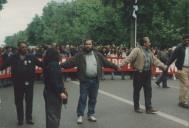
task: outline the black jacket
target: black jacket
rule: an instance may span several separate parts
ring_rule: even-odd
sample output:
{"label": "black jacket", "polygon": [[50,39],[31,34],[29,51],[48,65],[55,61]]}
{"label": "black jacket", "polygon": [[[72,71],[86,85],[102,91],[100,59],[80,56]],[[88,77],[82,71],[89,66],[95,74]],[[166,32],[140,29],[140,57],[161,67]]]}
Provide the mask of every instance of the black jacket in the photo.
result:
{"label": "black jacket", "polygon": [[182,69],[184,62],[185,54],[185,50],[186,48],[184,43],[182,43],[178,45],[171,55],[170,59],[169,60],[167,65],[169,66],[170,65],[176,60],[175,64],[178,70],[182,70]]}
{"label": "black jacket", "polygon": [[27,54],[24,60],[22,60],[20,59],[20,55],[17,53],[13,55],[8,58],[7,59],[1,66],[0,64],[0,70],[2,70],[8,67],[11,67],[11,73],[13,80],[20,81],[34,81],[35,75],[35,67],[36,65],[41,67],[43,66],[42,62],[41,62],[34,57],[33,55]]}
{"label": "black jacket", "polygon": [[48,62],[47,66],[44,67],[44,78],[45,88],[47,91],[51,91],[57,95],[58,95],[63,92],[64,92],[64,85],[62,79],[62,74],[61,69],[58,62],[54,61],[49,63]]}
{"label": "black jacket", "polygon": [[[72,58],[61,65],[64,68],[68,68],[77,67],[78,71],[78,77],[80,81],[85,81],[86,79],[86,69],[85,54],[87,53],[83,52],[81,52],[76,55],[77,56],[72,57]],[[116,69],[119,68],[116,65],[110,62],[104,58],[102,54],[98,52],[93,50],[95,57],[97,61],[97,78],[100,79],[102,72],[102,67],[108,67]]]}

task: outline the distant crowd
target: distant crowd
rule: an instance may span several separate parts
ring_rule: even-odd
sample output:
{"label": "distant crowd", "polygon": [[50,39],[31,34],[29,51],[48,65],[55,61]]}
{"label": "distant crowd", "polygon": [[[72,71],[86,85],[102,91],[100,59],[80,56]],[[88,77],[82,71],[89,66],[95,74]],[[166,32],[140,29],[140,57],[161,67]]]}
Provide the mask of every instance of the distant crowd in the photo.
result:
{"label": "distant crowd", "polygon": [[[34,46],[29,46],[29,52],[33,55],[38,58],[42,58],[44,55],[46,50],[51,47],[56,47],[62,57],[71,57],[77,54],[81,50],[83,46],[81,45],[68,45],[70,44],[64,45],[58,45],[54,43],[50,44],[52,45]],[[126,47],[122,45],[109,44],[107,45],[101,45],[95,46],[95,49],[100,52],[103,56],[108,57],[117,57],[124,58],[129,55],[129,54],[133,48]],[[13,47],[7,46],[3,47],[0,47],[0,63],[2,63],[2,61],[7,59],[9,57],[17,52],[17,49]],[[152,47],[151,49],[155,56],[156,55],[160,60],[162,57],[163,56],[170,57],[171,54],[174,49],[175,48],[162,48]]]}

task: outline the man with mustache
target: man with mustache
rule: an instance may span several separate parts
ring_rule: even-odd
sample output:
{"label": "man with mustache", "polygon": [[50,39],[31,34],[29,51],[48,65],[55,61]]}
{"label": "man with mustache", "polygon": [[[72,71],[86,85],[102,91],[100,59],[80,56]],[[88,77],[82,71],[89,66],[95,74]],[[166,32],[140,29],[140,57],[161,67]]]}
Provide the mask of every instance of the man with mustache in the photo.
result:
{"label": "man with mustache", "polygon": [[86,105],[87,101],[87,97],[88,99],[88,111],[87,116],[88,114],[88,120],[92,122],[96,122],[97,120],[94,115],[95,113],[95,109],[97,98],[99,86],[99,81],[101,77],[102,71],[102,67],[110,67],[116,69],[118,69],[118,67],[114,64],[108,61],[104,58],[102,54],[93,49],[93,41],[90,39],[88,39],[84,41],[84,46],[82,51],[75,56],[61,65],[63,66],[61,67],[66,68],[77,67],[78,69],[78,76],[80,83],[80,95],[78,103],[77,111],[77,115],[78,117],[77,122],[78,124],[82,124],[83,122],[83,118]]}
{"label": "man with mustache", "polygon": [[143,113],[143,111],[140,107],[139,101],[140,99],[140,91],[143,86],[144,91],[144,95],[146,112],[148,114],[153,114],[157,112],[158,110],[152,107],[151,99],[152,97],[151,77],[151,71],[152,65],[154,65],[166,71],[167,70],[167,66],[163,64],[160,60],[155,57],[150,48],[151,44],[149,37],[142,37],[139,42],[140,46],[133,49],[129,55],[129,56],[125,58],[125,59],[121,65],[122,66],[126,64],[131,63],[132,67],[135,69],[133,79],[133,95],[134,105],[134,109],[136,113]]}

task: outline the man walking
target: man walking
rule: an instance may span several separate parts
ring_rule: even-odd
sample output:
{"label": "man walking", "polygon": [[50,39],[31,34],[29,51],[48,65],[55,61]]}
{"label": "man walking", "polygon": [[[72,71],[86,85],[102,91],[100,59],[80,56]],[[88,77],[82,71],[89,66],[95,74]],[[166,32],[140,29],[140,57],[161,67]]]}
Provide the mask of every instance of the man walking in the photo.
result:
{"label": "man walking", "polygon": [[[160,74],[155,82],[156,85],[160,87],[160,83],[162,83],[162,87],[165,88],[169,88],[167,85],[167,74],[168,76],[167,71],[165,71]],[[168,58],[169,60],[168,54],[168,50],[164,47],[160,50],[162,51],[158,51],[158,56],[157,56],[159,60],[165,64],[167,64]]]}
{"label": "man walking", "polygon": [[185,108],[189,108],[188,99],[187,92],[188,94],[189,86],[189,34],[183,36],[183,43],[178,44],[178,45],[174,51],[173,52],[168,62],[168,66],[170,65],[176,60],[175,64],[178,70],[176,73],[176,78],[179,79],[180,83],[179,101],[178,105],[181,107]]}

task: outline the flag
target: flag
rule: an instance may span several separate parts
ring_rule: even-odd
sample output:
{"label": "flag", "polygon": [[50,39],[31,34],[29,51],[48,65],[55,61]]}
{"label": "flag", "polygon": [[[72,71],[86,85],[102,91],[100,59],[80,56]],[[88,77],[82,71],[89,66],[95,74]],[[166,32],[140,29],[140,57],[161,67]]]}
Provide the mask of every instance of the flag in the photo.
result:
{"label": "flag", "polygon": [[135,0],[135,2],[133,6],[133,13],[132,14],[133,18],[137,19],[135,18],[137,18],[137,14],[136,13],[138,10],[137,0]]}

